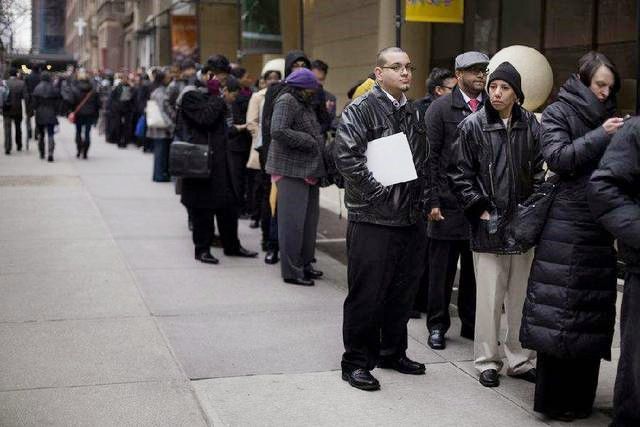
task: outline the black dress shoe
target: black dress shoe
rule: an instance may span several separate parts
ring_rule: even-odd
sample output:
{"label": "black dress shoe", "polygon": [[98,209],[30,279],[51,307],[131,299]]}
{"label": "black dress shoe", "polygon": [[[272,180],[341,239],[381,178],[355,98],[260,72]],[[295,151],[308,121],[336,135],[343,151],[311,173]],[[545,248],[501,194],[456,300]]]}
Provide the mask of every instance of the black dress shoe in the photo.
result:
{"label": "black dress shoe", "polygon": [[250,251],[240,246],[237,250],[228,252],[226,251],[223,253],[227,256],[234,257],[253,258],[257,257],[258,253],[253,251]]}
{"label": "black dress shoe", "polygon": [[533,368],[521,374],[509,375],[509,376],[517,379],[521,379],[528,382],[536,384],[536,370],[537,369]]}
{"label": "black dress shoe", "polygon": [[413,361],[405,356],[401,356],[401,357],[393,359],[384,358],[378,363],[378,367],[385,369],[392,369],[404,374],[415,375],[421,375],[425,374],[425,365],[421,363]]}
{"label": "black dress shoe", "polygon": [[430,332],[428,339],[428,344],[432,349],[439,350],[445,349],[446,345],[445,344],[445,336],[443,332],[437,329],[435,329]]}
{"label": "black dress shoe", "polygon": [[218,264],[219,260],[212,255],[212,254],[208,252],[204,252],[195,257],[197,258],[196,259],[204,263],[211,264]]}
{"label": "black dress shoe", "polygon": [[348,382],[353,387],[360,389],[360,390],[371,391],[380,390],[380,385],[377,379],[367,370],[359,368],[349,372],[342,371],[342,379]]}
{"label": "black dress shoe", "polygon": [[294,278],[292,279],[284,279],[284,282],[290,284],[304,286],[314,286],[314,281],[310,279],[304,278]]}
{"label": "black dress shoe", "polygon": [[271,250],[267,252],[267,253],[264,260],[266,264],[274,264],[278,263],[279,259],[278,252],[277,250]]}
{"label": "black dress shoe", "polygon": [[482,372],[479,377],[479,381],[483,386],[488,387],[497,387],[500,383],[497,371],[494,369],[489,369]]}
{"label": "black dress shoe", "polygon": [[311,267],[304,269],[304,274],[305,278],[310,279],[318,279],[322,277],[323,276],[323,272],[319,270],[316,270]]}

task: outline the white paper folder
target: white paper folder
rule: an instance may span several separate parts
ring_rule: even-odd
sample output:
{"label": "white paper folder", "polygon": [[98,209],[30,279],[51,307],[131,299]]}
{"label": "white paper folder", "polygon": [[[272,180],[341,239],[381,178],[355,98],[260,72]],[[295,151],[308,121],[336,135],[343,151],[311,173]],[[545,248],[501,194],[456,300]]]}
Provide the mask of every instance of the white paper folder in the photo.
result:
{"label": "white paper folder", "polygon": [[417,179],[417,175],[411,150],[405,133],[398,133],[390,136],[380,138],[369,142],[365,155],[367,159],[367,166],[374,178],[384,186],[388,186]]}

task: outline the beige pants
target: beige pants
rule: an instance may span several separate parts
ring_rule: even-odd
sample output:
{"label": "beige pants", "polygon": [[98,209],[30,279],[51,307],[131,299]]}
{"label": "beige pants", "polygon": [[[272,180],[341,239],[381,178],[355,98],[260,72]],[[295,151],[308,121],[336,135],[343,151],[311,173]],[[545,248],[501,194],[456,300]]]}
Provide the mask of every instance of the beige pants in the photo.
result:
{"label": "beige pants", "polygon": [[[474,348],[475,368],[480,372],[490,369],[502,370],[503,364],[499,349],[500,342],[502,343],[508,362],[507,374],[514,375],[521,374],[535,367],[535,352],[523,349],[519,340],[519,333],[528,279],[533,258],[533,250],[521,255],[499,255],[484,253],[473,253],[475,274],[477,286],[477,293]],[[499,340],[502,308],[504,302],[507,325],[505,341]]]}

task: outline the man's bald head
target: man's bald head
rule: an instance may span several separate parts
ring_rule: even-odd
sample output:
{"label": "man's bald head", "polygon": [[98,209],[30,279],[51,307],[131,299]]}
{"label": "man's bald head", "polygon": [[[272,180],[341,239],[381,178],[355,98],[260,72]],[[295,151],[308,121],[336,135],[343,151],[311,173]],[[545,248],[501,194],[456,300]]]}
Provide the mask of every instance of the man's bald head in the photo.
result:
{"label": "man's bald head", "polygon": [[378,67],[382,67],[386,65],[387,63],[387,55],[393,53],[406,53],[404,50],[398,47],[388,47],[379,51],[377,56],[376,65]]}

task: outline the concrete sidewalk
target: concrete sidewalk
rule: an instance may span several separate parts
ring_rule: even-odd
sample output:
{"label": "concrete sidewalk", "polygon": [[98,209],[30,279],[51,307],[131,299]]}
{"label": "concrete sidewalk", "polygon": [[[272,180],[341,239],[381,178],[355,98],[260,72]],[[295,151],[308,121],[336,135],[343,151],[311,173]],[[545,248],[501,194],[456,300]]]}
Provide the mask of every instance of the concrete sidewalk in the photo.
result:
{"label": "concrete sidewalk", "polygon": [[[500,388],[488,389],[480,385],[472,368],[472,342],[455,336],[460,323],[455,319],[447,349],[436,353],[427,347],[424,319],[410,321],[409,356],[428,364],[426,376],[405,376],[391,371],[375,370],[382,383],[381,392],[367,393],[353,389],[340,379],[342,305],[345,294],[346,266],[320,251],[317,264],[328,276],[311,289],[283,284],[277,266],[266,266],[261,259],[231,259],[214,249],[222,264],[213,267],[195,262],[185,213],[171,184],[152,183],[152,156],[131,147],[123,151],[107,143],[94,131],[89,161],[76,160],[72,127],[63,119],[53,164],[40,160],[34,143],[29,151],[0,156],[0,411],[0,426],[47,425],[71,426],[334,425],[530,426],[553,424],[532,413],[533,385],[503,376]],[[613,363],[603,362],[596,406],[606,412],[611,406],[618,348]],[[259,234],[241,220],[240,238],[246,248],[259,249]],[[610,420],[600,409],[589,419],[574,425],[603,426]]]}

